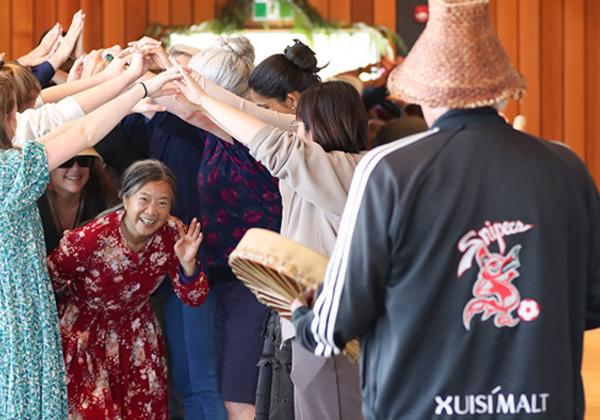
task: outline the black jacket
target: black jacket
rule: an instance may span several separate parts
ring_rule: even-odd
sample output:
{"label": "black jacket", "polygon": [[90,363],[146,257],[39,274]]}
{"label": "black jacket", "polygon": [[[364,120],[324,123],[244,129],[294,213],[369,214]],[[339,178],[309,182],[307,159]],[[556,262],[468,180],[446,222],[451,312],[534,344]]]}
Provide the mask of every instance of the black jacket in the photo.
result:
{"label": "black jacket", "polygon": [[432,130],[377,148],[364,157],[355,174],[334,251],[323,286],[312,311],[304,308],[293,313],[298,339],[317,354],[327,356],[338,352],[353,336],[361,338],[363,411],[367,419],[438,419],[461,418],[500,419],[583,419],[584,401],[580,371],[584,329],[600,327],[600,208],[598,192],[584,165],[568,148],[515,131],[490,108],[450,111],[438,120]]}

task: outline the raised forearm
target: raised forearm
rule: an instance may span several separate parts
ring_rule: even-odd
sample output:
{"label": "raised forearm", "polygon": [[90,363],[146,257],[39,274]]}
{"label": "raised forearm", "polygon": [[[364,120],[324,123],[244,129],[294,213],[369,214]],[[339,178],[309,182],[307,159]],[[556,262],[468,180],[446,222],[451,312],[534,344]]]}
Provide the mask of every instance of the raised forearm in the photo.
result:
{"label": "raised forearm", "polygon": [[87,78],[43,89],[40,94],[45,103],[51,103],[56,102],[68,96],[72,96],[87,89],[91,88],[106,81],[106,77],[101,73],[96,74]]}
{"label": "raised forearm", "polygon": [[123,74],[114,79],[105,81],[90,88],[76,94],[72,96],[77,102],[86,114],[92,111],[98,107],[114,98],[125,90],[135,79],[126,73]]}
{"label": "raised forearm", "polygon": [[47,146],[48,164],[51,171],[83,149],[92,147],[112,130],[138,101],[143,98],[145,91],[142,86],[138,84],[128,91],[103,105],[77,121],[63,133],[56,135],[52,133],[39,139]]}
{"label": "raised forearm", "polygon": [[87,143],[83,147],[92,147],[115,127],[128,113],[131,108],[140,100],[144,97],[145,91],[141,84],[137,84],[128,91],[114,99],[104,104],[84,117],[77,121],[79,126],[83,129]]}
{"label": "raised forearm", "polygon": [[250,115],[236,109],[211,97],[204,95],[199,105],[210,115],[211,119],[215,122],[234,138],[243,144],[248,145],[258,132],[264,127],[268,125],[264,122]]}
{"label": "raised forearm", "polygon": [[201,77],[199,83],[205,92],[210,96],[220,101],[246,113],[270,125],[286,130],[289,128],[291,122],[295,120],[294,114],[287,114],[260,107],[254,103],[238,96],[205,78]]}

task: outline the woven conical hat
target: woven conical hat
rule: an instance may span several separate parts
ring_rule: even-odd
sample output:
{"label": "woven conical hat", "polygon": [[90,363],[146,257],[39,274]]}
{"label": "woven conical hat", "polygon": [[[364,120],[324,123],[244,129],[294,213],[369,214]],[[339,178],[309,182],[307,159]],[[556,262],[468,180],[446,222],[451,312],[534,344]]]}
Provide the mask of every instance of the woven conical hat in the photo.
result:
{"label": "woven conical hat", "polygon": [[501,46],[488,14],[488,0],[430,0],[430,19],[424,31],[402,64],[391,73],[388,82],[389,91],[408,102],[432,107],[471,108],[491,105],[510,98],[520,99],[525,92],[525,80],[513,66],[509,58]]}
{"label": "woven conical hat", "polygon": [[[260,302],[276,310],[281,316],[289,319],[291,315],[289,310],[291,302],[298,297],[302,298],[302,292],[307,288],[316,288],[323,282],[328,262],[328,258],[309,248],[269,230],[253,228],[247,231],[229,257],[229,263],[234,273],[255,295]],[[357,361],[359,354],[359,348],[357,340],[346,344],[345,353],[352,359]]]}

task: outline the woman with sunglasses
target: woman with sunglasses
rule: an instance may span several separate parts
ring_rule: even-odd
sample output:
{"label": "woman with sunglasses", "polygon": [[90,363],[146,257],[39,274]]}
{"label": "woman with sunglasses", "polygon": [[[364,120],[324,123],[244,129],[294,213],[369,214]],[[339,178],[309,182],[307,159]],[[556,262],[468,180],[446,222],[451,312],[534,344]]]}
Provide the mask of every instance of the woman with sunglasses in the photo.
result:
{"label": "woman with sunglasses", "polygon": [[94,218],[100,213],[116,203],[116,190],[103,165],[102,157],[91,147],[85,150],[61,165],[50,173],[50,181],[47,191],[38,202],[44,233],[47,256],[55,249],[66,230],[70,230]]}
{"label": "woman with sunglasses", "polygon": [[[82,150],[91,147],[101,139],[144,97],[158,92],[164,84],[178,77],[172,72],[165,72],[141,84],[135,84],[127,91],[81,119],[65,125],[43,137],[26,141],[21,148],[14,148],[11,141],[16,129],[17,104],[14,86],[10,78],[0,75],[0,256],[0,350],[0,412],[5,419],[64,419],[68,416],[65,373],[56,306],[46,266],[42,228],[36,202],[45,190],[49,181],[49,172],[55,169]],[[126,74],[130,86],[140,77],[144,70],[144,58],[140,55],[133,58]]]}

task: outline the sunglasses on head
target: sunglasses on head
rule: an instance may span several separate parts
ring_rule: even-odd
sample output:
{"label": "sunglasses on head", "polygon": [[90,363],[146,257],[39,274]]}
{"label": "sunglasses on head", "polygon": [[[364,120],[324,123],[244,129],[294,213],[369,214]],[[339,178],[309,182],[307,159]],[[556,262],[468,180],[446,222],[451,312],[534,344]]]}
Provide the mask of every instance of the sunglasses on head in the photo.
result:
{"label": "sunglasses on head", "polygon": [[76,163],[77,163],[79,167],[89,168],[93,165],[95,158],[96,157],[90,156],[77,156],[68,160],[62,164],[61,163],[60,168],[71,168]]}

